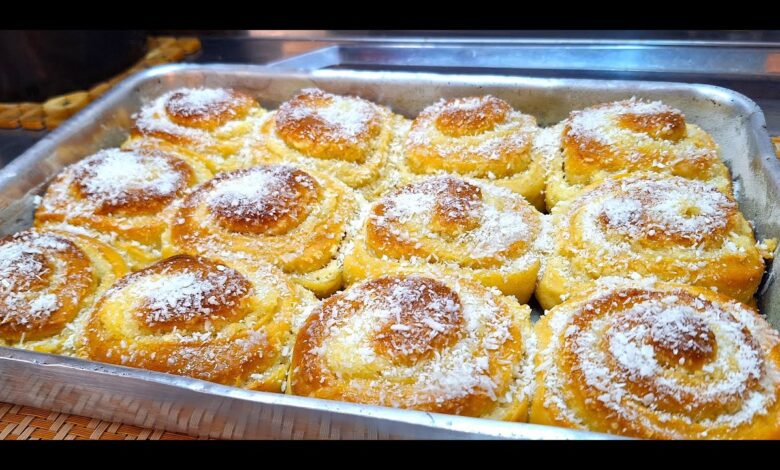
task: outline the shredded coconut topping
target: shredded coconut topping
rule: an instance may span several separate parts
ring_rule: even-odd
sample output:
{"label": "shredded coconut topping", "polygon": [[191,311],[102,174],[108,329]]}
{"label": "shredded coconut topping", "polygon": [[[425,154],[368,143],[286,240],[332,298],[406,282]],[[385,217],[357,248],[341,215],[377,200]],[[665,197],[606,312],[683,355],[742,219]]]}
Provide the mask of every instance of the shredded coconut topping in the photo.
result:
{"label": "shredded coconut topping", "polygon": [[[778,400],[775,384],[780,377],[757,341],[764,334],[756,330],[755,315],[737,302],[718,303],[677,290],[656,291],[630,287],[623,281],[597,289],[587,299],[555,313],[550,320],[553,336],[548,346],[541,354],[547,392],[546,403],[576,423],[581,423],[581,418],[566,403],[566,387],[574,387],[601,403],[622,419],[644,428],[674,435],[674,428],[665,428],[665,422],[696,430],[698,425],[736,427],[766,413],[768,408]],[[707,419],[698,418],[698,410],[721,410]],[[573,383],[577,379],[566,370],[581,370],[583,384]],[[648,418],[649,413],[659,416],[660,420]],[[574,355],[566,356],[561,350],[571,351]],[[594,309],[601,309],[593,316]]]}

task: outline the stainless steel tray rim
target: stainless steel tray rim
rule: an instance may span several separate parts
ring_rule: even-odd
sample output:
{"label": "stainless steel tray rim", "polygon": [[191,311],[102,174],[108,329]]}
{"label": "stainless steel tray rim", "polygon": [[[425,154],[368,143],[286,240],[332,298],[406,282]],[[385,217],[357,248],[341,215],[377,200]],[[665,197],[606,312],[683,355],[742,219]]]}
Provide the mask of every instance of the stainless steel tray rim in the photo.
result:
{"label": "stainless steel tray rim", "polygon": [[[775,157],[772,145],[765,130],[764,114],[753,101],[741,94],[717,86],[668,82],[628,81],[609,81],[585,79],[564,79],[493,75],[332,70],[303,71],[252,65],[209,64],[205,65],[176,64],[154,67],[126,79],[0,171],[0,192],[5,188],[5,184],[42,155],[54,152],[64,139],[85,123],[94,121],[141,85],[179,73],[227,73],[239,78],[261,74],[260,80],[283,77],[317,85],[319,80],[346,78],[364,82],[379,80],[388,83],[401,83],[408,80],[441,85],[455,83],[478,89],[484,86],[527,87],[543,90],[560,90],[569,87],[590,90],[612,89],[626,92],[627,97],[644,92],[665,91],[695,92],[698,99],[710,99],[716,104],[725,101],[733,103],[751,124],[749,128],[760,155],[772,177],[770,182],[780,194],[780,164]],[[616,436],[522,423],[512,423],[333,401],[288,395],[249,391],[189,378],[73,358],[0,347],[0,359],[43,368],[93,372],[107,377],[120,376],[140,383],[155,384],[221,399],[227,398],[273,407],[331,413],[356,418],[371,418],[383,425],[427,427],[431,429],[452,431],[462,437],[488,437],[582,439],[618,438]]]}
{"label": "stainless steel tray rim", "polygon": [[277,393],[247,390],[182,376],[98,362],[72,357],[42,353],[0,346],[0,358],[44,367],[81,370],[88,370],[94,373],[109,376],[123,376],[145,382],[152,382],[167,386],[185,388],[191,391],[272,406],[294,407],[299,409],[322,410],[325,406],[332,412],[356,417],[369,417],[467,433],[480,433],[485,438],[564,439],[626,439],[619,436],[526,423],[508,422],[462,416],[328,400]]}

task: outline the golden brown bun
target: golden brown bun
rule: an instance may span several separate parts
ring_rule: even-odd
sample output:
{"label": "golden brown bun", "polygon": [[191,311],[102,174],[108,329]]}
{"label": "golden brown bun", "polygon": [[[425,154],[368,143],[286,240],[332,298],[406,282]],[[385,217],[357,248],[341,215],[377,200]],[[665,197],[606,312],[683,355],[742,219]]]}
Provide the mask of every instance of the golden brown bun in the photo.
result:
{"label": "golden brown bun", "polygon": [[507,102],[490,95],[443,100],[424,109],[413,122],[406,143],[401,168],[409,175],[425,175],[441,173],[449,173],[482,180],[507,188],[523,196],[540,210],[544,210],[544,167],[540,157],[533,152],[532,144],[538,129],[534,118],[513,109]]}
{"label": "golden brown bun", "polygon": [[73,354],[77,348],[77,343],[88,311],[96,298],[116,280],[127,272],[127,267],[121,257],[110,247],[92,238],[60,232],[28,230],[0,239],[0,345],[17,347],[51,353]]}
{"label": "golden brown bun", "polygon": [[290,392],[298,395],[443,413],[518,421],[526,421],[532,374],[533,338],[528,307],[472,281],[445,277],[437,279],[411,275],[385,277],[358,284],[323,301],[302,325],[294,348],[290,377]]}
{"label": "golden brown bun", "polygon": [[162,95],[142,108],[138,114],[129,140],[124,146],[154,148],[179,152],[202,160],[212,173],[233,167],[240,154],[250,148],[257,132],[260,119],[266,112],[252,97],[238,90],[221,88],[181,88]]}
{"label": "golden brown bun", "polygon": [[750,302],[758,287],[764,271],[764,262],[750,225],[739,211],[737,204],[731,197],[700,181],[652,173],[610,179],[589,187],[574,200],[559,204],[552,210],[552,220],[555,230],[552,255],[548,258],[535,295],[544,308],[550,308],[572,294],[585,289],[592,281],[605,276],[637,277],[653,276],[661,280],[709,287],[744,302]]}
{"label": "golden brown bun", "polygon": [[121,252],[133,268],[140,268],[160,259],[160,237],[167,224],[166,216],[172,203],[184,194],[187,189],[211,177],[211,173],[200,162],[183,159],[180,155],[154,150],[130,150],[106,149],[65,168],[49,186],[36,213],[35,222],[36,227],[52,227],[88,234],[103,239]]}
{"label": "golden brown bun", "polygon": [[535,325],[539,344],[537,359],[537,383],[530,416],[530,422],[644,438],[669,439],[780,439],[780,336],[753,308],[706,289],[679,285],[619,280],[576,295],[551,310]]}
{"label": "golden brown bun", "polygon": [[198,254],[220,260],[231,265],[238,263],[268,262],[276,264],[297,281],[322,297],[329,294],[342,286],[342,259],[345,239],[360,215],[361,198],[340,181],[320,173],[302,170],[290,165],[264,165],[246,169],[223,173],[193,190],[171,214],[169,229],[165,232],[163,254],[167,256],[178,253]]}
{"label": "golden brown bun", "polygon": [[506,189],[476,180],[466,180],[449,176],[434,176],[391,192],[373,203],[360,231],[345,259],[344,276],[347,284],[389,273],[443,273],[460,275],[474,279],[488,286],[496,287],[507,295],[514,295],[522,303],[527,301],[534,289],[541,258],[543,254],[541,245],[547,228],[543,216],[521,196]]}
{"label": "golden brown bun", "polygon": [[122,278],[97,301],[86,328],[85,337],[85,351],[90,359],[116,364],[187,376],[223,384],[268,391],[281,391],[286,378],[290,351],[294,337],[294,323],[302,308],[315,302],[312,294],[288,280],[281,272],[268,265],[257,265],[253,268],[238,270],[205,258],[180,255],[159,262]]}
{"label": "golden brown bun", "polygon": [[652,102],[633,98],[628,100],[602,104],[571,113],[570,117],[558,125],[544,131],[537,140],[538,151],[544,154],[548,171],[546,190],[547,208],[551,209],[560,201],[572,199],[586,186],[614,175],[644,171],[678,176],[702,181],[731,195],[731,181],[729,171],[720,159],[718,146],[707,132],[695,125],[686,123],[683,113],[658,101]]}
{"label": "golden brown bun", "polygon": [[330,94],[319,89],[303,89],[291,99],[281,104],[279,108],[264,118],[261,127],[261,143],[247,159],[239,164],[244,167],[262,163],[289,163],[331,175],[360,192],[369,199],[374,198],[393,185],[398,176],[396,170],[390,164],[391,154],[398,152],[408,124],[402,117],[393,113],[387,108],[357,97]]}

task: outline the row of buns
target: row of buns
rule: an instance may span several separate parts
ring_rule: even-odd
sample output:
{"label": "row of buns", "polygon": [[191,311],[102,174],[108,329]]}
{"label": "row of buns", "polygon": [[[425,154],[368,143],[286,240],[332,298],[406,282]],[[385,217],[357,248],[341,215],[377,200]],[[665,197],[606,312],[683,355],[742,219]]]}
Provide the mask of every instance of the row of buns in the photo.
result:
{"label": "row of buns", "polygon": [[[138,112],[132,134],[120,149],[105,149],[63,170],[49,186],[36,212],[35,228],[0,240],[0,282],[4,310],[0,333],[3,344],[194,377],[245,388],[505,420],[526,421],[644,437],[779,437],[780,338],[751,305],[775,242],[757,243],[731,192],[730,177],[711,136],[662,103],[632,99],[576,111],[559,125],[540,130],[533,119],[493,96],[443,100],[423,110],[413,122],[367,100],[308,89],[269,112],[247,94],[227,89],[179,89],[157,98]],[[533,294],[547,311],[542,322],[531,326],[528,302]]]}

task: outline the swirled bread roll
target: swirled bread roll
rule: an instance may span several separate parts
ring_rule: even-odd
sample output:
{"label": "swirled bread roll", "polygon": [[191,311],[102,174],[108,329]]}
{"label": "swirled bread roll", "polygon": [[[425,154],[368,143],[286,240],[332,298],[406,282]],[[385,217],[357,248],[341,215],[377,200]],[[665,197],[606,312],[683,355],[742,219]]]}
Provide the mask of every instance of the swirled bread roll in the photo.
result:
{"label": "swirled bread roll", "polygon": [[532,376],[531,364],[534,345],[528,307],[472,281],[447,277],[436,279],[414,275],[383,277],[354,285],[322,302],[301,326],[294,349],[290,377],[290,392],[297,395],[469,416],[518,421],[526,421]]}
{"label": "swirled bread roll", "polygon": [[655,277],[660,280],[709,287],[743,302],[750,302],[758,287],[764,271],[764,249],[757,244],[750,225],[740,212],[736,201],[730,196],[702,182],[675,176],[647,173],[621,178],[614,178],[592,185],[571,201],[559,203],[553,210],[552,217],[555,233],[552,253],[548,258],[535,295],[544,308],[550,308],[572,294],[585,289],[593,280],[608,276]]}
{"label": "swirled bread roll", "polygon": [[164,94],[142,107],[135,117],[135,123],[130,137],[123,147],[132,148],[148,148],[180,152],[201,160],[213,173],[232,168],[240,153],[251,146],[259,132],[260,118],[267,113],[252,96],[238,90],[226,88],[180,88]]}
{"label": "swirled bread roll", "polygon": [[361,212],[362,198],[351,189],[336,179],[310,170],[306,171],[290,165],[264,165],[223,173],[191,191],[174,210],[170,219],[170,226],[164,235],[164,254],[187,253],[207,256],[233,265],[239,263],[269,262],[278,265],[298,282],[321,296],[330,294],[342,285],[342,264],[346,237],[353,231]]}
{"label": "swirled bread roll", "polygon": [[507,295],[514,295],[521,302],[527,302],[534,289],[541,260],[544,256],[545,240],[549,234],[545,218],[520,195],[489,183],[446,176],[434,176],[417,182],[391,192],[372,204],[368,214],[345,259],[344,274],[347,284],[389,273],[439,273],[456,274],[474,279],[488,286],[496,287]]}
{"label": "swirled bread roll", "polygon": [[28,230],[0,239],[0,345],[17,347],[50,353],[74,354],[78,348],[79,339],[88,312],[97,297],[128,270],[122,258],[111,247],[89,237],[53,231]]}
{"label": "swirled bread roll", "polygon": [[396,170],[391,164],[391,154],[398,152],[408,125],[403,117],[395,114],[387,108],[358,97],[331,94],[319,89],[310,88],[302,90],[266,117],[261,125],[261,145],[240,164],[245,167],[261,163],[289,163],[333,176],[354,189],[358,190],[368,199],[374,198],[393,185],[398,176]]}
{"label": "swirled bread roll", "polygon": [[707,132],[694,124],[687,123],[682,112],[658,101],[650,101],[632,98],[632,99],[598,105],[574,112],[563,122],[542,132],[537,142],[538,151],[544,155],[548,171],[545,195],[548,209],[552,209],[559,201],[572,199],[586,186],[614,175],[629,174],[640,171],[673,175],[704,182],[727,194],[731,194],[731,179],[728,169],[720,159],[718,146]]}
{"label": "swirled bread roll", "polygon": [[448,173],[490,182],[509,189],[523,196],[541,211],[544,207],[544,168],[540,155],[534,153],[532,144],[538,130],[535,118],[515,110],[505,101],[490,95],[442,100],[424,109],[413,122],[406,141],[404,154],[400,167],[409,175],[426,175]]}
{"label": "swirled bread roll", "polygon": [[132,150],[106,149],[65,168],[49,186],[35,215],[35,227],[50,227],[87,234],[101,239],[112,245],[124,255],[132,268],[140,268],[160,259],[161,235],[167,225],[166,215],[172,203],[184,194],[189,188],[210,178],[211,174],[200,162],[184,159],[178,155],[156,150]]}
{"label": "swirled bread roll", "polygon": [[537,359],[537,382],[530,415],[530,422],[646,438],[665,439],[780,439],[780,336],[753,308],[707,289],[672,284],[620,281],[600,285],[591,290],[577,294],[551,310],[535,325],[539,343]]}
{"label": "swirled bread roll", "polygon": [[292,282],[282,273],[270,265],[256,265],[251,269],[238,270],[206,258],[180,255],[159,262],[123,277],[97,300],[85,330],[85,354],[93,360],[196,378],[228,385],[267,391],[282,391],[286,380],[290,354],[295,335],[294,327],[297,316],[303,315],[302,309],[313,304],[315,298],[310,292]]}

